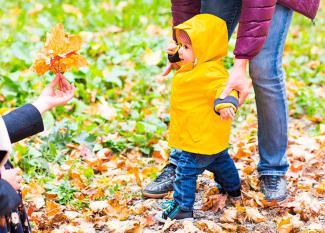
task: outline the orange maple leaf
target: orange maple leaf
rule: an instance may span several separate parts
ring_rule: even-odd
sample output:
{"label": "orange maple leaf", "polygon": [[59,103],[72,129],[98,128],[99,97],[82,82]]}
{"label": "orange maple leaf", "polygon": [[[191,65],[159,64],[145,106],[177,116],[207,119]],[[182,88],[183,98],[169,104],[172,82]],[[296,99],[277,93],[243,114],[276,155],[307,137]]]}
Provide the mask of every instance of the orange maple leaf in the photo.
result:
{"label": "orange maple leaf", "polygon": [[64,33],[64,28],[62,24],[59,24],[53,28],[52,27],[51,33],[47,37],[45,45],[39,52],[32,67],[32,68],[38,75],[42,75],[46,72],[50,70],[56,74],[63,73],[70,70],[73,67],[77,68],[88,65],[86,59],[77,52],[81,48],[82,42],[82,38],[78,35],[71,35]]}

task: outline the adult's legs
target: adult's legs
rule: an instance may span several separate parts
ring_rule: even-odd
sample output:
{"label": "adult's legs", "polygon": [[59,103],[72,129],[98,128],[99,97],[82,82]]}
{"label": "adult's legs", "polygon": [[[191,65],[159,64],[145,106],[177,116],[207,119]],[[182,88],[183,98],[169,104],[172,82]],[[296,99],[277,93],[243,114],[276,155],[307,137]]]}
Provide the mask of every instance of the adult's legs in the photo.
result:
{"label": "adult's legs", "polygon": [[258,167],[258,171],[260,175],[273,175],[284,176],[288,168],[288,162],[285,154],[288,140],[288,117],[287,100],[285,87],[284,74],[282,66],[282,58],[284,46],[288,30],[291,20],[293,11],[278,4],[277,3],[275,12],[272,19],[270,29],[265,44],[257,56],[250,60],[249,67],[250,76],[252,78],[256,101],[258,120],[258,141],[260,160]]}
{"label": "adult's legs", "polygon": [[228,37],[230,40],[230,38],[238,23],[241,11],[241,6],[242,0],[201,0],[201,13],[206,13],[215,15],[225,20],[227,25],[228,31]]}
{"label": "adult's legs", "polygon": [[277,4],[275,12],[272,19],[270,29],[265,43],[259,54],[250,61],[249,67],[255,93],[258,119],[258,143],[260,159],[257,169],[260,175],[261,185],[261,190],[264,194],[267,200],[272,200],[283,201],[287,196],[287,190],[285,176],[289,166],[286,156],[286,151],[288,139],[288,110],[283,68],[282,67],[282,60],[284,45],[291,20],[293,11],[287,8]]}

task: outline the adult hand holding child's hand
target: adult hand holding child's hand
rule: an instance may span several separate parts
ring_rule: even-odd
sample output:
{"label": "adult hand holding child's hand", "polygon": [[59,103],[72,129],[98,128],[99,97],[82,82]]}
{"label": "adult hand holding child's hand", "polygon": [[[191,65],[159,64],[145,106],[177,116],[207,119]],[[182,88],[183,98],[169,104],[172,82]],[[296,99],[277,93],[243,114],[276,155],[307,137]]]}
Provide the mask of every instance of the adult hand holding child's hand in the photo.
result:
{"label": "adult hand holding child's hand", "polygon": [[233,90],[237,90],[239,94],[239,106],[241,106],[247,97],[250,91],[251,87],[251,82],[248,82],[247,78],[246,77],[246,72],[248,60],[246,59],[235,59],[233,70],[231,71],[228,82],[223,92],[220,97],[222,99],[226,98],[231,92]]}
{"label": "adult hand holding child's hand", "polygon": [[235,116],[235,112],[233,108],[229,107],[227,108],[223,108],[219,110],[220,116],[222,121],[223,120],[234,120]]}

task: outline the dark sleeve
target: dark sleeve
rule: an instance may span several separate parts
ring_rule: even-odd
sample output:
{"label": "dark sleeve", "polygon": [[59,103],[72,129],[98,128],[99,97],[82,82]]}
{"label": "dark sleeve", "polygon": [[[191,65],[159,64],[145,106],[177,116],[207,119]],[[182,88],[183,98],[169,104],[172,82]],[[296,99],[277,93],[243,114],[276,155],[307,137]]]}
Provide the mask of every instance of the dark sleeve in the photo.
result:
{"label": "dark sleeve", "polygon": [[2,179],[0,179],[0,216],[7,215],[21,203],[21,198],[20,196],[13,188],[9,183]]}
{"label": "dark sleeve", "polygon": [[[186,21],[187,20],[200,13],[201,1],[202,0],[171,0],[171,9],[173,21],[173,26],[175,26]],[[175,35],[173,30],[173,36],[174,40],[176,40]]]}
{"label": "dark sleeve", "polygon": [[43,121],[40,113],[34,105],[30,104],[27,104],[9,113],[3,117],[3,119],[7,128],[11,143],[13,143],[43,131],[44,129]]}
{"label": "dark sleeve", "polygon": [[242,0],[242,5],[241,14],[239,22],[239,26],[237,36],[236,44],[234,52],[236,58],[241,59],[250,59],[257,55],[262,48],[264,44],[269,31],[270,26],[272,17],[274,13],[277,0]]}

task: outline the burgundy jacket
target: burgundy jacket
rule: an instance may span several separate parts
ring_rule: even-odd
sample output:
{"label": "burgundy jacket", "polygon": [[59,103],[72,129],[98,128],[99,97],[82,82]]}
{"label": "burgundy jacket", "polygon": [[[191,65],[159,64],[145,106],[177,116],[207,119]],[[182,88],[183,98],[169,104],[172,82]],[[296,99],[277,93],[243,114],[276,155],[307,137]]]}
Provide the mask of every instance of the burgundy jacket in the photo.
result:
{"label": "burgundy jacket", "polygon": [[[241,15],[239,21],[239,26],[237,35],[236,46],[234,52],[236,58],[243,59],[250,59],[257,55],[264,44],[270,27],[271,20],[275,10],[275,6],[277,3],[296,11],[308,17],[313,20],[315,18],[319,5],[320,0],[242,0],[242,4]],[[200,13],[200,0],[171,0],[172,6],[173,25],[175,26]]]}

